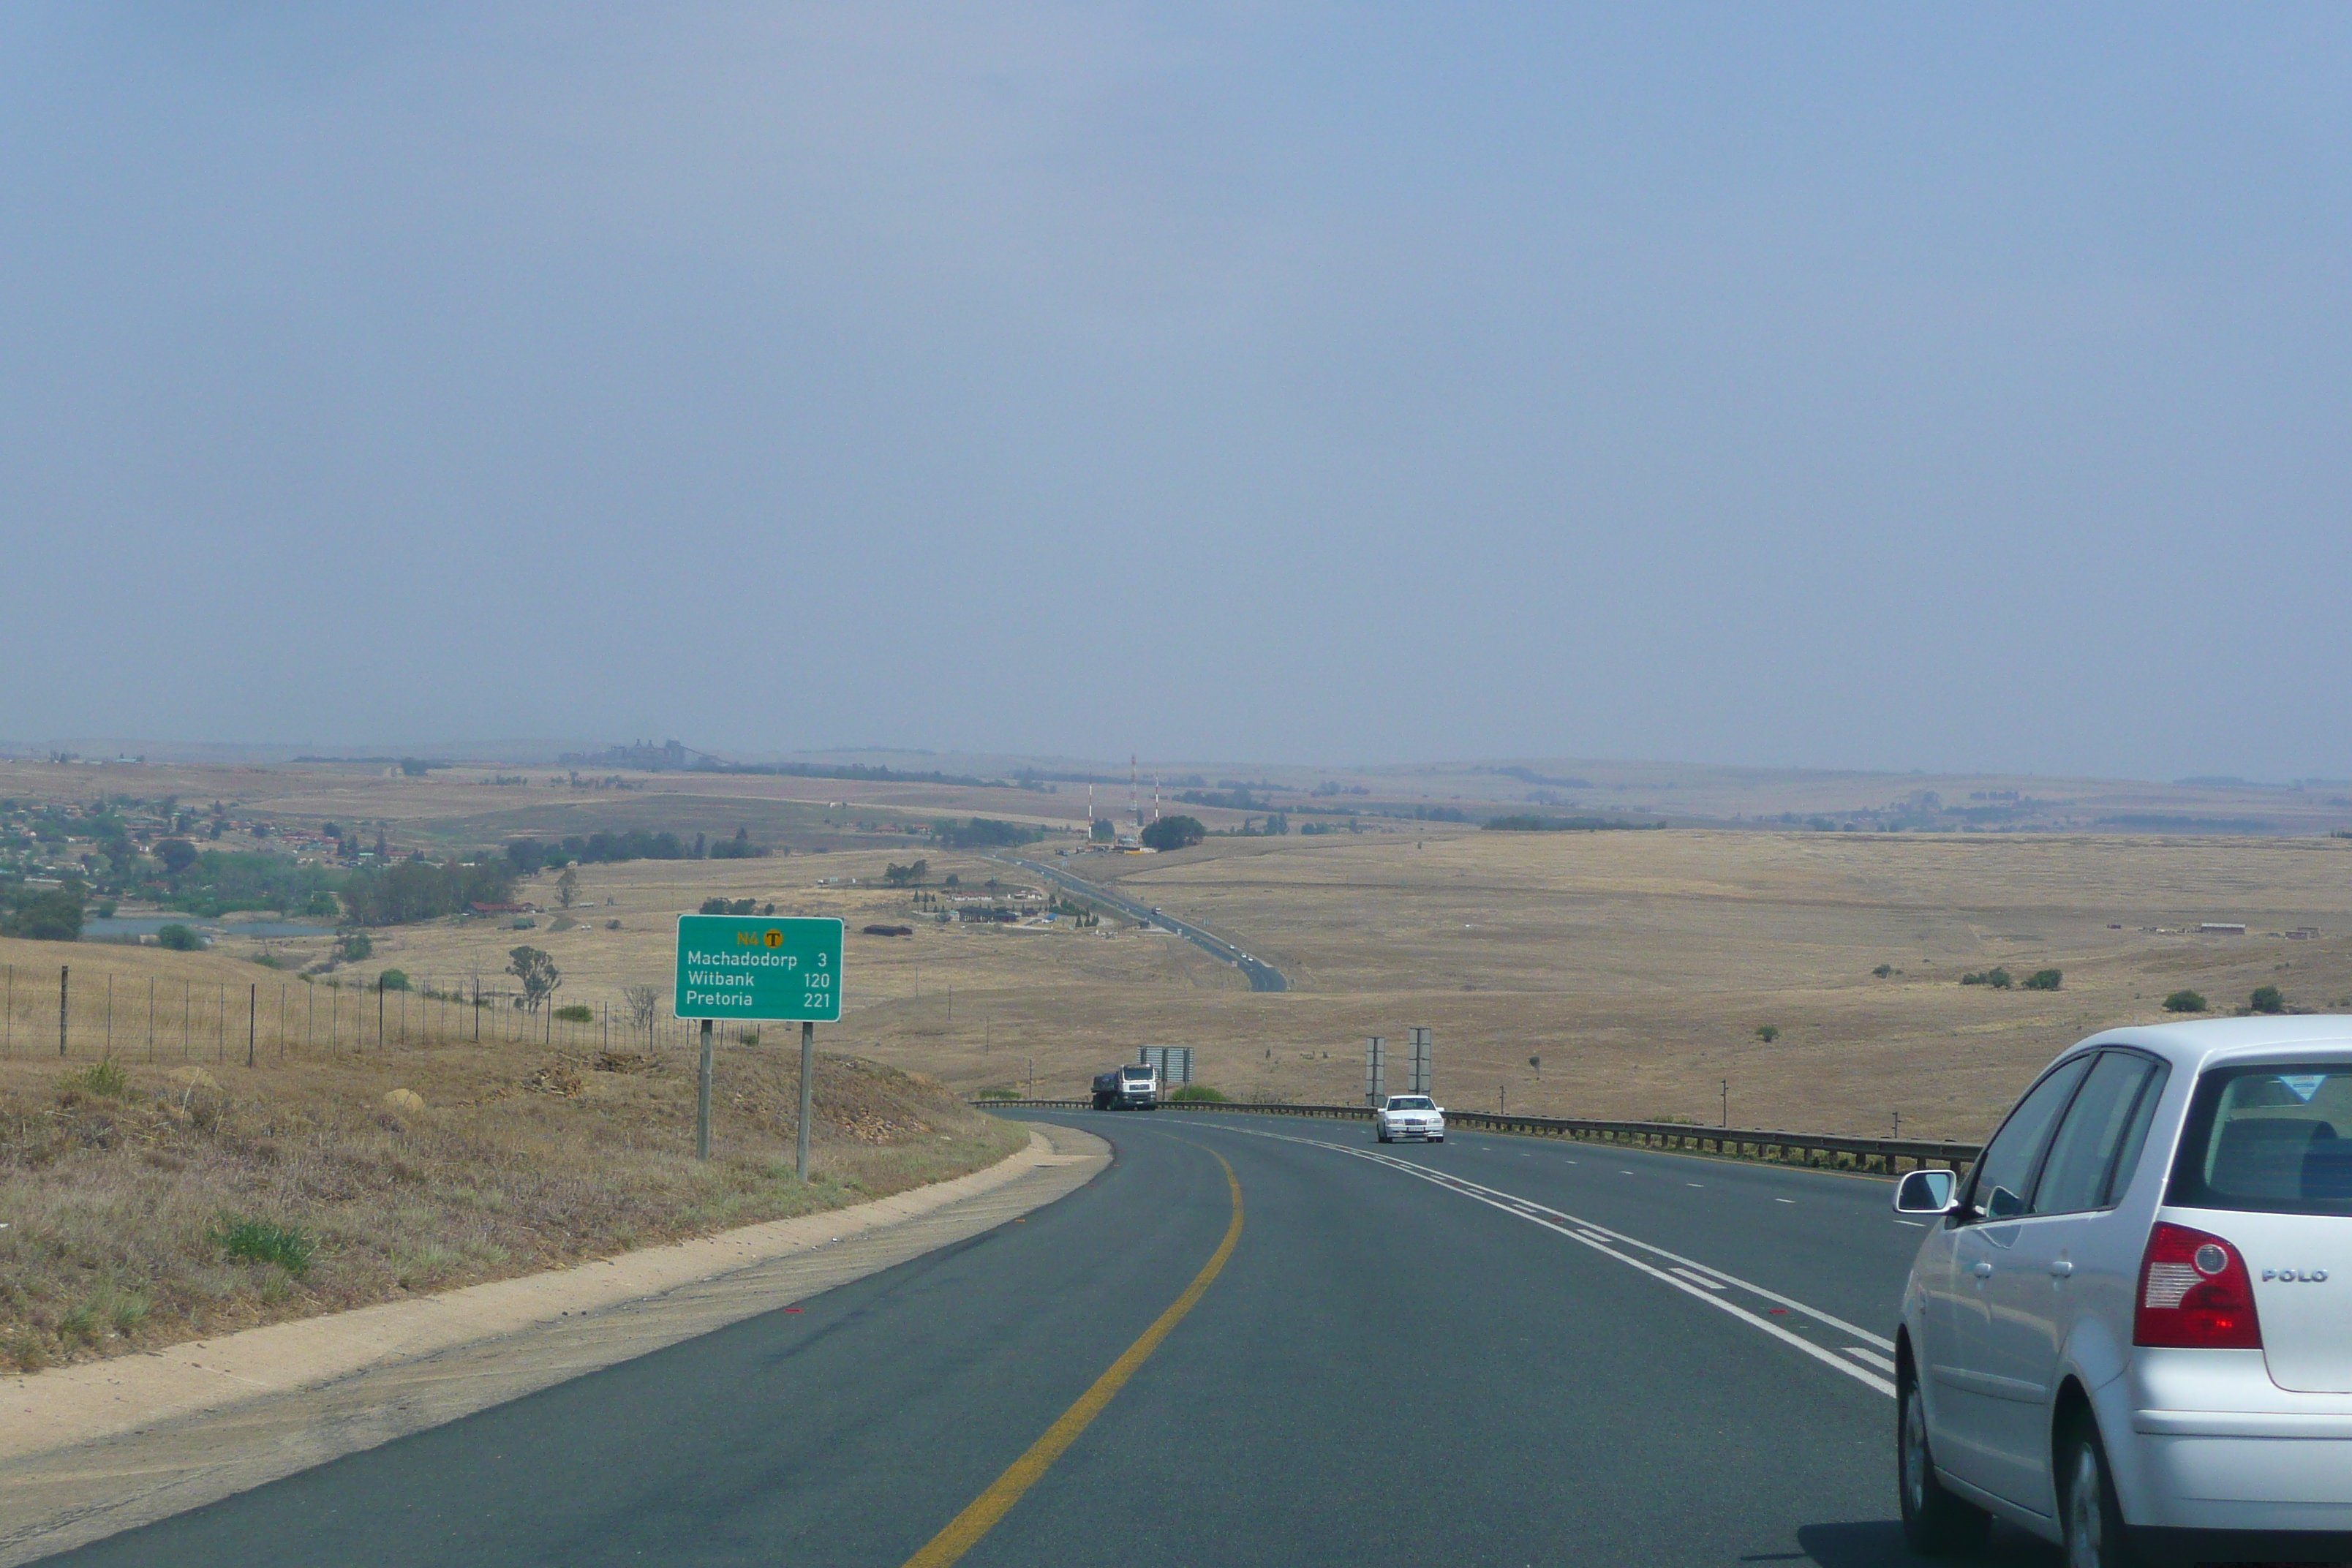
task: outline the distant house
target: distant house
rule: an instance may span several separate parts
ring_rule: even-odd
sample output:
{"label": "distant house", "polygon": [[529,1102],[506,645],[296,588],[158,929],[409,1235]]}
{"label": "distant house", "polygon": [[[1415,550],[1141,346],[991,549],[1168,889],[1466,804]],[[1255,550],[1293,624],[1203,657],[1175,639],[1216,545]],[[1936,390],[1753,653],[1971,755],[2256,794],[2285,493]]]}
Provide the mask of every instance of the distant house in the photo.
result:
{"label": "distant house", "polygon": [[522,903],[490,903],[476,901],[469,904],[470,910],[477,914],[489,915],[498,914],[518,914],[533,912],[534,906]]}
{"label": "distant house", "polygon": [[2209,921],[2200,922],[2200,934],[2231,936],[2243,936],[2247,934],[2247,926],[2242,922],[2228,922]]}

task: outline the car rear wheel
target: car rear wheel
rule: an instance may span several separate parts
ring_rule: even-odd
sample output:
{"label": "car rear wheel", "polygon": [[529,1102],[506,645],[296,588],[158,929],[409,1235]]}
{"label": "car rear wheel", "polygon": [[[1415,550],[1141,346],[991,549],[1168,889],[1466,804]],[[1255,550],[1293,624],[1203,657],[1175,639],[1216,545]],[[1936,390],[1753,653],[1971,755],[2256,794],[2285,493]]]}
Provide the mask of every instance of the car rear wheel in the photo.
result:
{"label": "car rear wheel", "polygon": [[2087,1416],[2078,1417],[2060,1445],[2061,1521],[2067,1568],[2134,1568],[2143,1560],[2131,1549],[2096,1428]]}
{"label": "car rear wheel", "polygon": [[1937,1478],[1916,1374],[1906,1362],[1898,1373],[1897,1441],[1897,1473],[1902,1527],[1908,1546],[1922,1556],[1941,1556],[1972,1550],[1983,1542],[1990,1522],[1987,1513],[1948,1491]]}

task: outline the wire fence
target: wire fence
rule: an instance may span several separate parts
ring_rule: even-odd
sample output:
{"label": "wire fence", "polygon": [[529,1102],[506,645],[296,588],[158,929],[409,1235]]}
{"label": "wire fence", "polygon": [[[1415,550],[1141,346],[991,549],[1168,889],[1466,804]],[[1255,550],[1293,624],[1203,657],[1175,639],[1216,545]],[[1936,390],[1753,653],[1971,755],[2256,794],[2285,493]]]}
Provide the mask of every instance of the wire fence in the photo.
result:
{"label": "wire fence", "polygon": [[242,984],[117,973],[77,965],[0,965],[0,1057],[226,1064],[317,1059],[410,1048],[525,1043],[575,1053],[604,1050],[657,1055],[698,1048],[698,1021],[659,1016],[640,1026],[624,1005],[540,1002],[472,976],[413,981],[409,989],[383,990],[358,981],[268,976]]}

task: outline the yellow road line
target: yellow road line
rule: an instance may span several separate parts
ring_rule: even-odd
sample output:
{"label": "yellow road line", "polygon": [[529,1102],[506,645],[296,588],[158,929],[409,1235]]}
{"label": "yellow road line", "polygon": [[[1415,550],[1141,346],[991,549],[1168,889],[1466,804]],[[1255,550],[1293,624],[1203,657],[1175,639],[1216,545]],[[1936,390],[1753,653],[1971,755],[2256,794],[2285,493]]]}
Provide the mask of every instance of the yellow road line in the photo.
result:
{"label": "yellow road line", "polygon": [[1100,1413],[1172,1330],[1198,1302],[1231,1257],[1244,1226],[1243,1194],[1233,1169],[1222,1155],[1210,1151],[1227,1174],[1232,1207],[1230,1224],[1220,1246],[1180,1297],[1124,1352],[1024,1454],[906,1563],[905,1568],[948,1568],[968,1552],[1045,1472]]}

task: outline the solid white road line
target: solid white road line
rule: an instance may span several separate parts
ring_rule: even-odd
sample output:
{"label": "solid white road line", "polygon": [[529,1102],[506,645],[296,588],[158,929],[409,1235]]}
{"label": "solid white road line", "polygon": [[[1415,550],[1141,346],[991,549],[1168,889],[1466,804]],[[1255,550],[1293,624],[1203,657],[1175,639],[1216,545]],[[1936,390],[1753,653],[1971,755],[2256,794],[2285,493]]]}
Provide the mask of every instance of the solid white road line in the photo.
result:
{"label": "solid white road line", "polygon": [[[1668,1270],[1675,1264],[1699,1271],[1891,1352],[1893,1342],[1800,1301],[1650,1243],[1522,1197],[1382,1152],[1327,1141],[1223,1125],[1218,1131],[1295,1143],[1374,1162],[1451,1190],[1591,1247],[1711,1305],[1892,1398],[1895,1385],[1877,1373],[1796,1334],[1704,1286]],[[1669,1268],[1657,1267],[1622,1249],[1631,1247],[1666,1260]]]}

